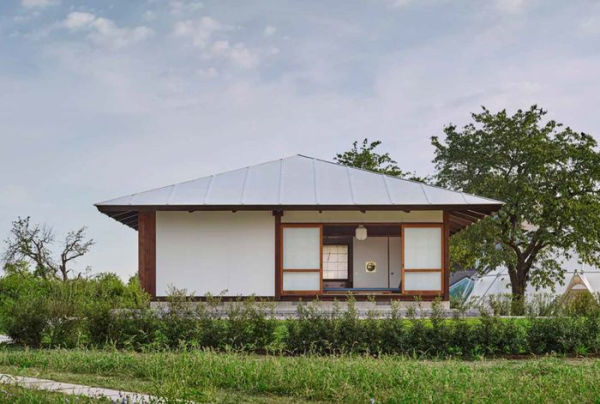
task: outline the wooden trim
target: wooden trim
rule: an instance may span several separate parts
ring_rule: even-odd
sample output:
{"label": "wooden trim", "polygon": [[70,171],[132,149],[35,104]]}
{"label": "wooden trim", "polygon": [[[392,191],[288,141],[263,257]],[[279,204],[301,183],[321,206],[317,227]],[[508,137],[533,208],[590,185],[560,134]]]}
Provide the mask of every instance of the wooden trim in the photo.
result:
{"label": "wooden trim", "polygon": [[411,291],[402,292],[406,295],[423,295],[438,296],[442,296],[442,292],[441,291],[423,290],[409,290]]}
{"label": "wooden trim", "polygon": [[482,218],[466,212],[454,211],[451,212],[449,212],[450,215],[463,218],[464,219],[466,219],[472,222],[473,223],[478,221]]}
{"label": "wooden trim", "polygon": [[284,269],[283,272],[320,272],[320,269]]}
{"label": "wooden trim", "polygon": [[477,211],[487,215],[499,210],[505,203],[492,203],[488,204],[464,204],[460,205],[456,204],[394,205],[103,205],[101,204],[95,205],[100,212],[129,211],[189,211],[219,211],[244,210],[267,211],[273,210],[290,211],[305,211],[309,210],[314,211],[390,211],[425,210],[454,210]]}
{"label": "wooden trim", "polygon": [[443,300],[448,301],[450,300],[449,285],[450,287],[450,249],[449,251],[450,228],[449,219],[450,215],[448,211],[444,211],[443,216],[444,220],[442,244],[443,248],[443,273],[444,271],[443,280]]}
{"label": "wooden trim", "polygon": [[443,269],[441,268],[434,269],[430,268],[425,268],[427,269],[404,269],[405,272],[443,272]]}
{"label": "wooden trim", "polygon": [[281,217],[284,213],[281,211],[273,211],[274,221],[275,247],[275,299],[279,299],[281,295],[282,276],[281,267],[282,263],[281,256],[282,251],[281,248],[282,241],[281,226]]}
{"label": "wooden trim", "polygon": [[303,295],[320,295],[320,292],[316,293],[316,291],[312,290],[294,290],[292,291],[282,291],[284,292],[283,294],[284,296]]}
{"label": "wooden trim", "polygon": [[283,222],[282,225],[288,226],[296,226],[301,227],[306,226],[310,227],[315,226],[357,226],[361,225],[368,226],[391,226],[400,227],[404,225],[411,227],[410,225],[414,225],[413,227],[428,227],[430,224],[432,227],[441,226],[444,222]]}
{"label": "wooden trim", "polygon": [[473,221],[468,219],[466,219],[456,216],[449,216],[449,221],[458,224],[458,225],[467,227],[473,224]]}
{"label": "wooden trim", "polygon": [[403,223],[401,224],[403,228],[421,228],[438,227],[442,227],[443,223],[444,222],[430,222],[416,223],[410,222],[408,223]]}
{"label": "wooden trim", "polygon": [[138,274],[141,287],[145,291],[152,297],[156,297],[156,216],[155,212],[140,212],[138,215]]}
{"label": "wooden trim", "polygon": [[480,219],[482,219],[494,212],[495,211],[490,211],[486,213],[484,213],[474,210],[470,209],[468,209],[463,212],[472,215],[479,218]]}

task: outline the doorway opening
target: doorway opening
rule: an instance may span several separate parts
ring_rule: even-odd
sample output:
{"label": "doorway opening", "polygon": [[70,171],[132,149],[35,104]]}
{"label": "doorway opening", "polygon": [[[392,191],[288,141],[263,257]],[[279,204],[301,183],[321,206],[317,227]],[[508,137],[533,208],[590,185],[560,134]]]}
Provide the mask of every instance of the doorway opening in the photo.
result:
{"label": "doorway opening", "polygon": [[323,224],[323,292],[329,294],[344,294],[351,292],[355,294],[394,293],[401,293],[402,264],[401,259],[402,244],[401,239],[401,224],[361,224],[366,229],[367,237],[362,240],[356,239],[356,229],[359,224]]}

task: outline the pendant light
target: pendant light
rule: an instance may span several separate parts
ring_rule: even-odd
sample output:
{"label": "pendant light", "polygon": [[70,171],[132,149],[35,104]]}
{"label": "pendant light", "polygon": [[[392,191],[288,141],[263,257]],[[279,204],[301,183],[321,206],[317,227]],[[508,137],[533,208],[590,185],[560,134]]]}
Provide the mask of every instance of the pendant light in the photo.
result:
{"label": "pendant light", "polygon": [[357,240],[362,241],[367,239],[367,230],[363,225],[359,225],[356,229],[355,232],[355,236]]}

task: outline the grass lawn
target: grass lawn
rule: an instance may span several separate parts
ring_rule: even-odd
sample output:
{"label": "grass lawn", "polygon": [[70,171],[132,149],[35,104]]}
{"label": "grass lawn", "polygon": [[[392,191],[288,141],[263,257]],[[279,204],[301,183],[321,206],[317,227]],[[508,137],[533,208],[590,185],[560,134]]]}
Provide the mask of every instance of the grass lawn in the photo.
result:
{"label": "grass lawn", "polygon": [[600,359],[539,358],[522,360],[440,361],[423,361],[393,357],[378,358],[360,357],[276,357],[195,351],[191,352],[145,353],[81,350],[26,350],[3,347],[0,351],[0,372],[148,393],[171,399],[185,399],[208,402],[312,402],[316,401],[367,402],[372,398],[377,402],[466,402],[595,402],[600,398]]}

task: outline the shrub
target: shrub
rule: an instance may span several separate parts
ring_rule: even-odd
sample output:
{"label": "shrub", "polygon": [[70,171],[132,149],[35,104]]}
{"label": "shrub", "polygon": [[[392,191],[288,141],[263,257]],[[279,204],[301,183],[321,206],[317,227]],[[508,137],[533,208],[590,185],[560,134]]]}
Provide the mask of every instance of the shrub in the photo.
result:
{"label": "shrub", "polygon": [[562,309],[565,314],[573,316],[590,316],[596,314],[600,309],[600,305],[598,304],[597,297],[586,291],[582,291],[571,296],[567,296],[563,301]]}
{"label": "shrub", "polygon": [[[133,279],[126,285],[114,274],[103,274],[89,278],[81,278],[65,281],[36,277],[29,273],[12,273],[0,278],[0,327],[17,343],[28,346],[71,347],[93,340],[97,342],[105,335],[97,321],[102,317],[106,318],[106,311],[118,308],[137,308],[147,306],[148,297],[141,289],[137,280]],[[91,333],[86,327],[92,327]],[[94,321],[87,321],[90,316]]]}
{"label": "shrub", "polygon": [[[425,358],[448,357],[472,357],[553,353],[582,355],[600,353],[600,311],[596,302],[583,297],[558,310],[556,302],[541,301],[527,311],[530,317],[506,318],[483,312],[479,318],[465,318],[464,312],[456,311],[452,318],[446,318],[439,302],[435,301],[428,317],[416,316],[424,313],[411,308],[403,318],[397,303],[392,303],[391,311],[386,318],[379,318],[372,313],[360,319],[353,298],[349,297],[344,311],[337,301],[332,312],[322,312],[316,303],[298,304],[297,319],[277,320],[274,316],[272,303],[246,299],[231,302],[223,309],[221,298],[209,296],[205,304],[196,304],[186,297],[187,292],[174,290],[162,309],[150,310],[147,298],[134,279],[126,285],[113,275],[104,275],[90,279],[81,279],[65,282],[11,274],[0,279],[0,319],[6,333],[20,345],[55,347],[91,346],[138,350],[191,349],[195,348],[295,355],[312,354],[366,354],[371,355],[394,354]],[[536,313],[553,314],[545,317],[536,317]],[[494,311],[503,315],[503,309]]]}

